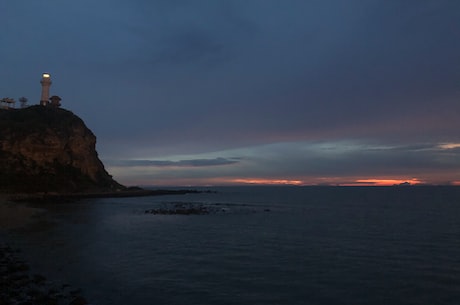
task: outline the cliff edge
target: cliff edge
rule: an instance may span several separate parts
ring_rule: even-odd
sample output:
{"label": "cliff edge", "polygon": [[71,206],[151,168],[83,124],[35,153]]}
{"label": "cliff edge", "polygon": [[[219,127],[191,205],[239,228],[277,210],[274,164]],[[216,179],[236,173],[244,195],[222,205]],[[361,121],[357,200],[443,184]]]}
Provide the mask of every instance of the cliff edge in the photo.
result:
{"label": "cliff edge", "polygon": [[16,109],[0,110],[0,192],[7,193],[26,193],[49,192],[67,193],[72,192],[105,192],[121,190],[125,188],[114,180],[106,171],[103,164],[99,159],[95,147],[97,139],[80,118],[69,111],[61,108],[38,106],[34,106],[22,109]]}

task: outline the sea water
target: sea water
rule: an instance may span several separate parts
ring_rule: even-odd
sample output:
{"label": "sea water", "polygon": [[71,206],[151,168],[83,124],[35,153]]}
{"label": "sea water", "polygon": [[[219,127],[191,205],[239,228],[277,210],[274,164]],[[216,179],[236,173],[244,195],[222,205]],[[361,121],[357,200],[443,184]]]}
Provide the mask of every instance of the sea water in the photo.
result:
{"label": "sea water", "polygon": [[[36,272],[44,274],[54,281],[82,288],[82,293],[91,304],[146,304],[196,305],[247,304],[257,305],[356,304],[460,304],[460,188],[454,187],[228,187],[224,188],[207,188],[209,193],[149,197],[89,199],[71,203],[45,204],[44,211],[32,226],[11,233],[9,237],[13,245],[23,250],[23,254]],[[207,208],[211,213],[204,215],[155,215],[144,212],[153,208],[191,205]]]}

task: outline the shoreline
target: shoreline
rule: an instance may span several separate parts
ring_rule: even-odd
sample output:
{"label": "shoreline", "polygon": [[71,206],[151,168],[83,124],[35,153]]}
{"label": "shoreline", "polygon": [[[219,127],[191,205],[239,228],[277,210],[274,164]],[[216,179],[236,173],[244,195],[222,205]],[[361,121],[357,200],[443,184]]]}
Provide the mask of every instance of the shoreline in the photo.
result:
{"label": "shoreline", "polygon": [[129,190],[110,192],[98,192],[76,193],[42,193],[4,195],[4,200],[11,202],[55,202],[59,201],[68,202],[82,199],[101,198],[113,198],[136,197],[156,196],[173,195],[181,195],[199,193],[208,192],[210,191],[200,191],[191,189],[181,190],[168,190],[164,189],[154,190],[137,189],[135,190]]}
{"label": "shoreline", "polygon": [[[194,194],[212,191],[200,191],[192,189],[176,190],[170,190],[162,189],[156,190],[134,189],[114,192],[63,193],[42,193],[20,194],[10,194],[0,193],[0,230],[12,230],[27,226],[33,222],[35,217],[47,211],[44,208],[46,203],[61,203],[63,204],[84,199],[101,198],[114,198],[137,197],[157,196]],[[43,209],[39,204],[44,204]]]}

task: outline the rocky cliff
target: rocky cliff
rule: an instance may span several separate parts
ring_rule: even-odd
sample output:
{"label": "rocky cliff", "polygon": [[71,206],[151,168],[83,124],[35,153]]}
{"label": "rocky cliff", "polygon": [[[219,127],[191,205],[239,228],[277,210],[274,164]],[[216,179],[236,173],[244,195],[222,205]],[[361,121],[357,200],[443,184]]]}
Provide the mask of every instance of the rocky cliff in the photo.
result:
{"label": "rocky cliff", "polygon": [[112,191],[125,188],[113,180],[106,171],[95,150],[96,138],[80,118],[69,111],[58,108],[39,106],[34,106],[23,109],[0,110],[0,192],[79,192]]}

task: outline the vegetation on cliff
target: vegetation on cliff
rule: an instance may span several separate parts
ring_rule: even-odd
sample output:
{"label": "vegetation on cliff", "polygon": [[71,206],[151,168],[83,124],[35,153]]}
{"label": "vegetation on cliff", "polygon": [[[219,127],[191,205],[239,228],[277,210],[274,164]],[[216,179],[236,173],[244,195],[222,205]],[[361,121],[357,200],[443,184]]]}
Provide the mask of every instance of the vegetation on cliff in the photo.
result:
{"label": "vegetation on cliff", "polygon": [[96,142],[96,137],[86,126],[82,120],[71,112],[65,109],[39,106],[33,106],[23,109],[16,109],[0,110],[0,192],[20,192],[25,193],[48,192],[80,192],[113,191],[125,188],[119,184],[108,174],[98,156],[95,148]]}

